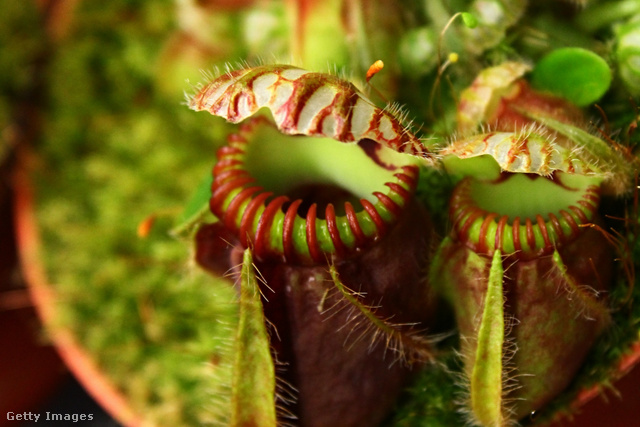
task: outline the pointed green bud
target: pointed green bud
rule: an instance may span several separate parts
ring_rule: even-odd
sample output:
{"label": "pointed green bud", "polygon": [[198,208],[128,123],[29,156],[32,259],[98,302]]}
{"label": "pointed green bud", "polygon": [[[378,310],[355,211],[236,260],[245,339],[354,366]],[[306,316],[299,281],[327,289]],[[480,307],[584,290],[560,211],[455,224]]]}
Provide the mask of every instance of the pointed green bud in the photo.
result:
{"label": "pointed green bud", "polygon": [[270,351],[269,337],[265,325],[260,291],[257,283],[255,269],[250,249],[246,249],[244,253],[241,274],[239,313],[239,320],[236,339],[236,355],[233,371],[231,425],[235,426],[256,427],[276,427],[275,402],[275,374],[273,361]]}

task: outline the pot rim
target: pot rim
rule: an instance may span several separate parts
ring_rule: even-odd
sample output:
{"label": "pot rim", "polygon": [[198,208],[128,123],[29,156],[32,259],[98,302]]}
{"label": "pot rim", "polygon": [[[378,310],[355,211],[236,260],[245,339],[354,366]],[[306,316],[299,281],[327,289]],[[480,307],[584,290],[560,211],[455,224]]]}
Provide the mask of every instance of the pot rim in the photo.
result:
{"label": "pot rim", "polygon": [[48,280],[40,258],[41,248],[41,241],[34,209],[33,187],[29,175],[28,161],[24,160],[30,156],[25,153],[19,153],[16,167],[12,177],[14,192],[14,222],[19,262],[29,295],[48,338],[53,344],[64,363],[81,385],[102,408],[121,424],[127,427],[141,427],[149,424],[129,406],[124,396],[100,369],[95,361],[76,339],[69,329],[54,325],[54,320],[57,316],[55,291]]}

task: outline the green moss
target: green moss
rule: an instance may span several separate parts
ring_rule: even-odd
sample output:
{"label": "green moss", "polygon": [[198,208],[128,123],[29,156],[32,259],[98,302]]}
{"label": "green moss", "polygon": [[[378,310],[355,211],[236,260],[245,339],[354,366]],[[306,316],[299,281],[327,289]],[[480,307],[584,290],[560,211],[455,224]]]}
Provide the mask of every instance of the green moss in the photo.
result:
{"label": "green moss", "polygon": [[25,91],[30,89],[35,76],[36,70],[34,66],[39,61],[45,50],[45,35],[36,11],[36,5],[32,2],[26,3],[14,0],[10,0],[3,4],[3,12],[0,18],[0,86],[0,105],[13,100]]}
{"label": "green moss", "polygon": [[[122,390],[135,411],[165,425],[224,425],[226,414],[223,404],[230,388],[232,337],[237,311],[234,291],[227,281],[206,275],[191,265],[189,243],[171,238],[169,232],[190,193],[213,165],[216,144],[223,140],[224,126],[216,126],[188,112],[180,99],[164,99],[153,91],[153,63],[174,24],[167,17],[173,16],[173,3],[134,5],[128,2],[111,2],[98,8],[88,2],[79,7],[74,36],[59,46],[51,59],[48,100],[39,154],[42,160],[35,174],[37,189],[37,213],[43,237],[45,260],[50,280],[60,297],[58,325],[69,327],[111,380]],[[158,216],[154,226],[147,238],[137,237],[137,225],[149,215]]]}
{"label": "green moss", "polygon": [[396,427],[445,427],[465,425],[465,417],[459,410],[459,404],[466,398],[462,383],[458,380],[461,376],[461,363],[455,355],[450,354],[440,359],[441,364],[428,366],[421,371],[410,388],[402,399],[390,424]]}
{"label": "green moss", "polygon": [[[188,193],[213,160],[201,155],[204,149],[197,144],[176,144],[184,135],[175,135],[163,111],[139,111],[138,119],[113,121],[108,132],[85,133],[84,153],[56,162],[54,156],[49,156],[45,168],[38,172],[38,217],[43,230],[47,266],[51,279],[61,297],[61,323],[71,328],[83,344],[97,359],[99,364],[127,395],[138,412],[171,425],[206,425],[218,415],[210,402],[212,394],[221,397],[230,382],[229,367],[225,366],[235,314],[234,292],[226,281],[217,280],[189,266],[189,245],[168,236],[174,219],[165,212],[178,212]],[[143,239],[135,235],[138,224],[151,214],[160,215],[150,235]],[[42,148],[45,153],[49,147],[46,140]]]}

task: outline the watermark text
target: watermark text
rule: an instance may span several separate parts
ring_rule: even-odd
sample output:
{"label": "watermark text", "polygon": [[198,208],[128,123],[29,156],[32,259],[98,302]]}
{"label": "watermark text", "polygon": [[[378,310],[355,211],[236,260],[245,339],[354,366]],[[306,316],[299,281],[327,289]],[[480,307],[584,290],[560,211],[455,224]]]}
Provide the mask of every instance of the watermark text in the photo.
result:
{"label": "watermark text", "polygon": [[70,422],[89,421],[93,420],[94,416],[93,414],[63,413],[56,413],[48,412],[44,413],[24,412],[19,413],[13,412],[7,412],[6,419],[10,421],[30,421],[37,422],[41,420],[46,421],[65,421]]}

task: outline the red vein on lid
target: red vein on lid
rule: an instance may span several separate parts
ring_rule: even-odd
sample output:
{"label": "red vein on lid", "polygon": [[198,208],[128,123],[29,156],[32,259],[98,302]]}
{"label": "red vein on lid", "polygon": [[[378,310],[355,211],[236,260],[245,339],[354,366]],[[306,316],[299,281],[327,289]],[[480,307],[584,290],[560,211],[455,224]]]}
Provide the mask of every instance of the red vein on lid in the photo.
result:
{"label": "red vein on lid", "polygon": [[382,140],[386,141],[391,148],[396,149],[396,147],[391,144],[391,141],[387,141],[383,136],[380,130],[380,123],[382,114],[382,110],[375,108],[368,124],[368,128],[366,134],[372,132],[375,136],[375,140]]}
{"label": "red vein on lid", "polygon": [[354,92],[349,95],[345,100],[344,111],[345,114],[339,114],[336,120],[336,137],[342,141],[355,141],[355,138],[353,134],[352,128],[353,110],[356,103],[359,98],[358,94]]}
{"label": "red vein on lid", "polygon": [[496,134],[492,132],[489,132],[482,141],[484,144],[484,149],[481,151],[485,152],[488,151],[488,145],[489,147],[488,141]]}
{"label": "red vein on lid", "polygon": [[[317,90],[324,86],[324,84],[314,81],[312,78],[309,83],[304,82],[308,79],[309,74],[305,74],[295,81],[293,90],[291,96],[281,107],[287,109],[288,113],[280,124],[281,128],[299,130],[299,126],[300,116],[303,109],[307,104],[310,98],[315,94]],[[308,134],[313,134],[313,131]]]}

